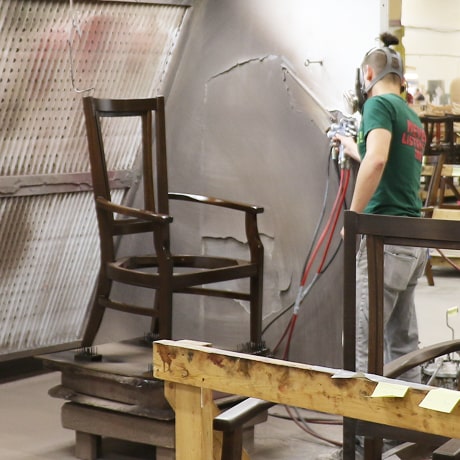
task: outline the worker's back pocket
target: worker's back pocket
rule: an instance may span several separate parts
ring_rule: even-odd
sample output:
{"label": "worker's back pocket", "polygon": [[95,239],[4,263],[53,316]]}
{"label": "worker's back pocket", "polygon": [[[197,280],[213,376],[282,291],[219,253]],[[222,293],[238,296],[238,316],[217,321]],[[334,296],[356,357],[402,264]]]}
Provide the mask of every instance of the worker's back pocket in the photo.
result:
{"label": "worker's back pocket", "polygon": [[401,246],[385,245],[384,249],[385,285],[388,289],[399,291],[405,290],[410,285],[416,283],[418,278],[422,275],[424,269],[426,256],[426,249],[422,248]]}

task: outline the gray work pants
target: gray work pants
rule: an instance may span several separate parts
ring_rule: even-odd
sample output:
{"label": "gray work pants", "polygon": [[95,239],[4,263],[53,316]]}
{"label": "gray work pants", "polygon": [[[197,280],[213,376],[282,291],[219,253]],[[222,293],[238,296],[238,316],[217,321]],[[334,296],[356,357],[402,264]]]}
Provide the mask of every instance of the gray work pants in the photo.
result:
{"label": "gray work pants", "polygon": [[[427,257],[427,248],[422,248],[384,245],[384,360],[385,364],[405,354],[415,350],[419,347],[418,327],[415,308],[414,296],[418,278],[423,274]],[[362,238],[357,256],[356,269],[356,366],[356,371],[367,372],[368,366],[368,345],[369,307],[367,257],[366,239]],[[418,367],[410,370],[398,377],[399,379],[414,382],[420,382],[420,370]]]}

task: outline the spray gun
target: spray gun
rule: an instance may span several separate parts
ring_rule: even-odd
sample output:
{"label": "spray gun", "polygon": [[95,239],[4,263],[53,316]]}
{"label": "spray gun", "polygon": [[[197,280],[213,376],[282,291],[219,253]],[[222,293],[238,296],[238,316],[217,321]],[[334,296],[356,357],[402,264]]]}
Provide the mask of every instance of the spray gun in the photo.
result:
{"label": "spray gun", "polygon": [[348,157],[344,153],[344,149],[342,144],[338,141],[334,139],[337,134],[350,137],[356,137],[357,131],[357,120],[353,117],[343,117],[337,122],[332,124],[327,132],[327,136],[332,141],[330,142],[332,155],[334,160],[337,160],[341,168],[349,168],[350,166]]}

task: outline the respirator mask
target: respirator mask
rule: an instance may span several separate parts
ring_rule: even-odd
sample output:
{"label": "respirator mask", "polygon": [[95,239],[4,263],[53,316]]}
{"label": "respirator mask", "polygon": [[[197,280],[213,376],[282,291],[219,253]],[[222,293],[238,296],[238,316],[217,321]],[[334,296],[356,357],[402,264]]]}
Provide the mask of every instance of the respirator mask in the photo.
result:
{"label": "respirator mask", "polygon": [[[344,96],[347,102],[351,107],[352,113],[357,111],[361,112],[369,92],[375,84],[387,75],[391,73],[398,75],[401,81],[404,82],[404,72],[403,63],[400,55],[398,52],[387,46],[372,48],[366,55],[361,66],[356,70],[355,88],[355,92],[352,97],[349,93]],[[374,77],[372,81],[366,83],[364,76],[363,68],[368,56],[374,53],[385,53],[386,63],[382,70]],[[405,91],[405,86],[401,85],[401,93]]]}

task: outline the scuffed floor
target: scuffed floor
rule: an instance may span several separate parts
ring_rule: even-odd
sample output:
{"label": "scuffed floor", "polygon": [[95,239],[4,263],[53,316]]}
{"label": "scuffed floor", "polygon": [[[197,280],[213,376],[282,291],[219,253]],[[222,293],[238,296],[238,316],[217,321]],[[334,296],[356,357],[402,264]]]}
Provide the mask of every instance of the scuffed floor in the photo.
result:
{"label": "scuffed floor", "polygon": [[[61,428],[60,419],[60,407],[64,401],[48,397],[48,390],[60,382],[60,373],[50,373],[16,381],[0,384],[0,460],[74,460],[74,432]],[[268,421],[256,427],[254,445],[248,447],[252,460],[340,460],[340,449],[307,433],[288,418],[284,406],[271,407]],[[422,278],[417,289],[417,305],[420,327],[420,339],[423,346],[450,339],[452,332],[446,325],[446,310],[458,304],[458,296],[460,287],[458,275],[451,270],[445,273],[435,273],[435,286],[428,286],[426,279]],[[135,460],[146,459],[153,460],[155,456],[153,448],[114,440],[105,440],[103,444],[103,458],[107,460]],[[309,424],[309,427],[328,439],[341,442],[341,425],[333,424]],[[460,314],[450,320],[456,338],[460,337]],[[315,417],[332,418],[302,410],[302,414],[308,418]],[[394,456],[386,459],[394,460],[400,458]]]}
{"label": "scuffed floor", "polygon": [[[48,397],[48,390],[60,382],[60,373],[50,373],[0,385],[0,404],[2,416],[0,418],[0,460],[74,460],[74,432],[61,428],[60,421],[60,408],[64,401]],[[326,454],[326,458],[337,449],[305,433],[290,420],[285,419],[286,413],[284,407],[276,406],[269,410],[274,415],[269,417],[267,422],[256,427],[254,446],[249,451],[253,460],[286,459],[293,460],[317,459]],[[107,460],[124,460],[155,459],[153,447],[112,440],[103,440],[103,458]],[[318,431],[339,441],[341,437],[341,426],[325,426],[318,428]],[[318,425],[313,425],[316,430]]]}
{"label": "scuffed floor", "polygon": [[[253,460],[273,460],[277,459],[304,460],[308,459],[321,460],[330,460],[339,459],[336,455],[340,450],[337,446],[321,440],[306,432],[292,421],[283,406],[276,406],[269,410],[269,418],[267,422],[256,427],[254,448],[248,450]],[[313,430],[324,438],[340,443],[342,436],[342,425],[308,423],[308,429]],[[299,413],[308,420],[312,418],[317,418],[340,421],[339,417],[305,411]]]}

